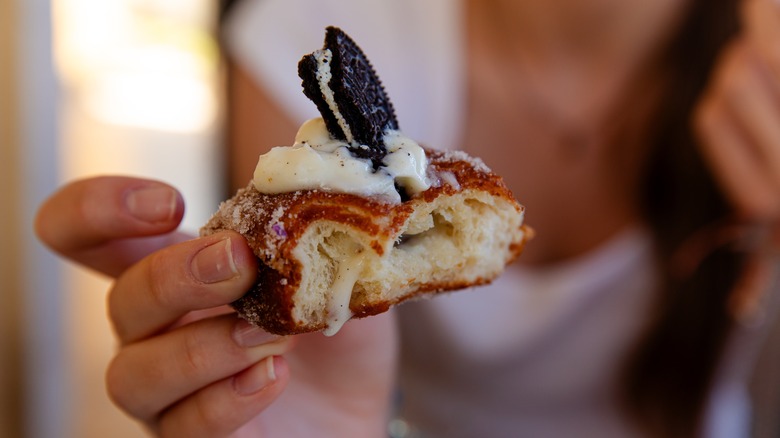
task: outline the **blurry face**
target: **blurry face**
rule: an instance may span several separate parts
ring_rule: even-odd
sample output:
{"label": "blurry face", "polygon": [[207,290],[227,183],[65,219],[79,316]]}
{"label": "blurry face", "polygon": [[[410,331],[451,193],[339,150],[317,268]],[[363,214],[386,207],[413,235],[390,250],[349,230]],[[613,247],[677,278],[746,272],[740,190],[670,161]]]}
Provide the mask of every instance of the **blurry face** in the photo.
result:
{"label": "blurry face", "polygon": [[[483,33],[481,37],[472,35],[471,78],[468,133],[464,140],[464,149],[483,158],[498,174],[502,175],[519,200],[527,206],[529,223],[537,228],[537,237],[524,256],[524,260],[550,260],[587,249],[638,215],[634,210],[634,176],[638,173],[643,149],[640,141],[627,141],[615,146],[609,135],[626,117],[645,120],[641,103],[647,101],[646,87],[635,82],[646,70],[653,55],[675,32],[688,4],[688,0],[474,0],[469,4],[474,31]],[[616,165],[614,147],[620,147],[621,163]],[[636,104],[623,107],[634,98]]]}
{"label": "blurry face", "polygon": [[501,21],[506,25],[512,24],[516,27],[531,28],[533,34],[552,32],[567,34],[573,38],[594,38],[594,33],[606,38],[631,39],[631,35],[641,39],[641,35],[653,36],[655,40],[673,31],[674,26],[690,4],[692,0],[546,0],[471,0],[480,7],[491,10],[495,21]]}

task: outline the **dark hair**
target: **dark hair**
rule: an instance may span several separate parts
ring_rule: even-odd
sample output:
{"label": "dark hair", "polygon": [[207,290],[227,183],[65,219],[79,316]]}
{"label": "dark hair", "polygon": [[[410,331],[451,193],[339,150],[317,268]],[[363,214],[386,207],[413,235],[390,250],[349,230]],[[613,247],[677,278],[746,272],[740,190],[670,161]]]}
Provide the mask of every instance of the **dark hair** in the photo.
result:
{"label": "dark hair", "polygon": [[693,111],[709,78],[718,55],[738,29],[737,0],[693,0],[679,29],[661,55],[660,66],[665,78],[661,99],[649,126],[651,146],[641,185],[644,207],[643,215],[657,243],[656,253],[662,272],[662,284],[649,325],[626,364],[622,388],[624,405],[631,417],[654,436],[673,437],[691,437],[700,434],[704,407],[733,322],[727,308],[727,301],[741,274],[741,256],[721,249],[708,255],[686,279],[675,275],[675,267],[672,262],[686,239],[728,215],[729,208],[699,155],[692,124]]}
{"label": "dark hair", "polygon": [[240,0],[219,0],[218,5],[219,3],[219,21],[222,22],[225,18],[229,12],[236,4],[240,3]]}

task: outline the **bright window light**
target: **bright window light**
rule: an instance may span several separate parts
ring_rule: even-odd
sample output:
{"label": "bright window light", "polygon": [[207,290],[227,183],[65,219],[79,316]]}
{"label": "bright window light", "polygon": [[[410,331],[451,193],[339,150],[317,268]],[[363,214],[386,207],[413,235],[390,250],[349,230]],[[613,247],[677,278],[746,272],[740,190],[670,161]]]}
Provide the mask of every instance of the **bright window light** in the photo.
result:
{"label": "bright window light", "polygon": [[56,63],[66,91],[94,118],[104,123],[182,133],[201,132],[211,127],[218,115],[218,98],[215,86],[218,61],[211,20],[216,2],[212,0],[53,0]]}

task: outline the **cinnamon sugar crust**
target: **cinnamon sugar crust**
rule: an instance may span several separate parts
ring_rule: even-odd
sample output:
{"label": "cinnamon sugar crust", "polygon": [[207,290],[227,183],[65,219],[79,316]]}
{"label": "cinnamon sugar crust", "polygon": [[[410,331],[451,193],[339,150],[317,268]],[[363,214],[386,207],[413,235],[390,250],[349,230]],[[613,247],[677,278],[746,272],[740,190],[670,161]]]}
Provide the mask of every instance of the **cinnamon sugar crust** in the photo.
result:
{"label": "cinnamon sugar crust", "polygon": [[258,280],[248,293],[232,305],[241,316],[270,332],[285,335],[323,330],[332,325],[333,302],[336,298],[334,288],[347,265],[360,269],[347,299],[349,316],[360,318],[385,312],[392,306],[407,300],[488,283],[498,276],[519,254],[532,233],[523,223],[524,208],[519,205],[501,179],[479,160],[464,152],[426,150],[433,187],[404,202],[395,205],[368,197],[316,190],[270,195],[260,193],[250,184],[224,203],[201,230],[201,236],[232,229],[243,235],[259,261]]}

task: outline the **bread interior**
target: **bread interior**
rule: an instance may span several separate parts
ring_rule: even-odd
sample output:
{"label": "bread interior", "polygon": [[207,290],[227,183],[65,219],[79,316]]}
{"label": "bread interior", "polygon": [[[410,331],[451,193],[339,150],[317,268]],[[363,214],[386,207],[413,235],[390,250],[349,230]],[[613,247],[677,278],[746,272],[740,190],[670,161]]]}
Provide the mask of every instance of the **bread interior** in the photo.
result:
{"label": "bread interior", "polygon": [[[344,224],[323,220],[311,226],[300,240],[294,254],[306,269],[302,274],[302,283],[294,300],[296,304],[293,316],[300,323],[315,324],[333,319],[333,301],[348,300],[350,308],[357,309],[363,305],[384,302],[394,303],[419,290],[449,289],[451,285],[488,281],[500,273],[511,255],[508,243],[522,241],[522,214],[509,202],[481,191],[467,190],[454,195],[440,196],[430,203],[416,202],[415,209],[397,235],[380,244],[385,250],[383,255],[377,254],[371,247],[372,236]],[[345,279],[352,287],[344,299],[343,291]]]}

